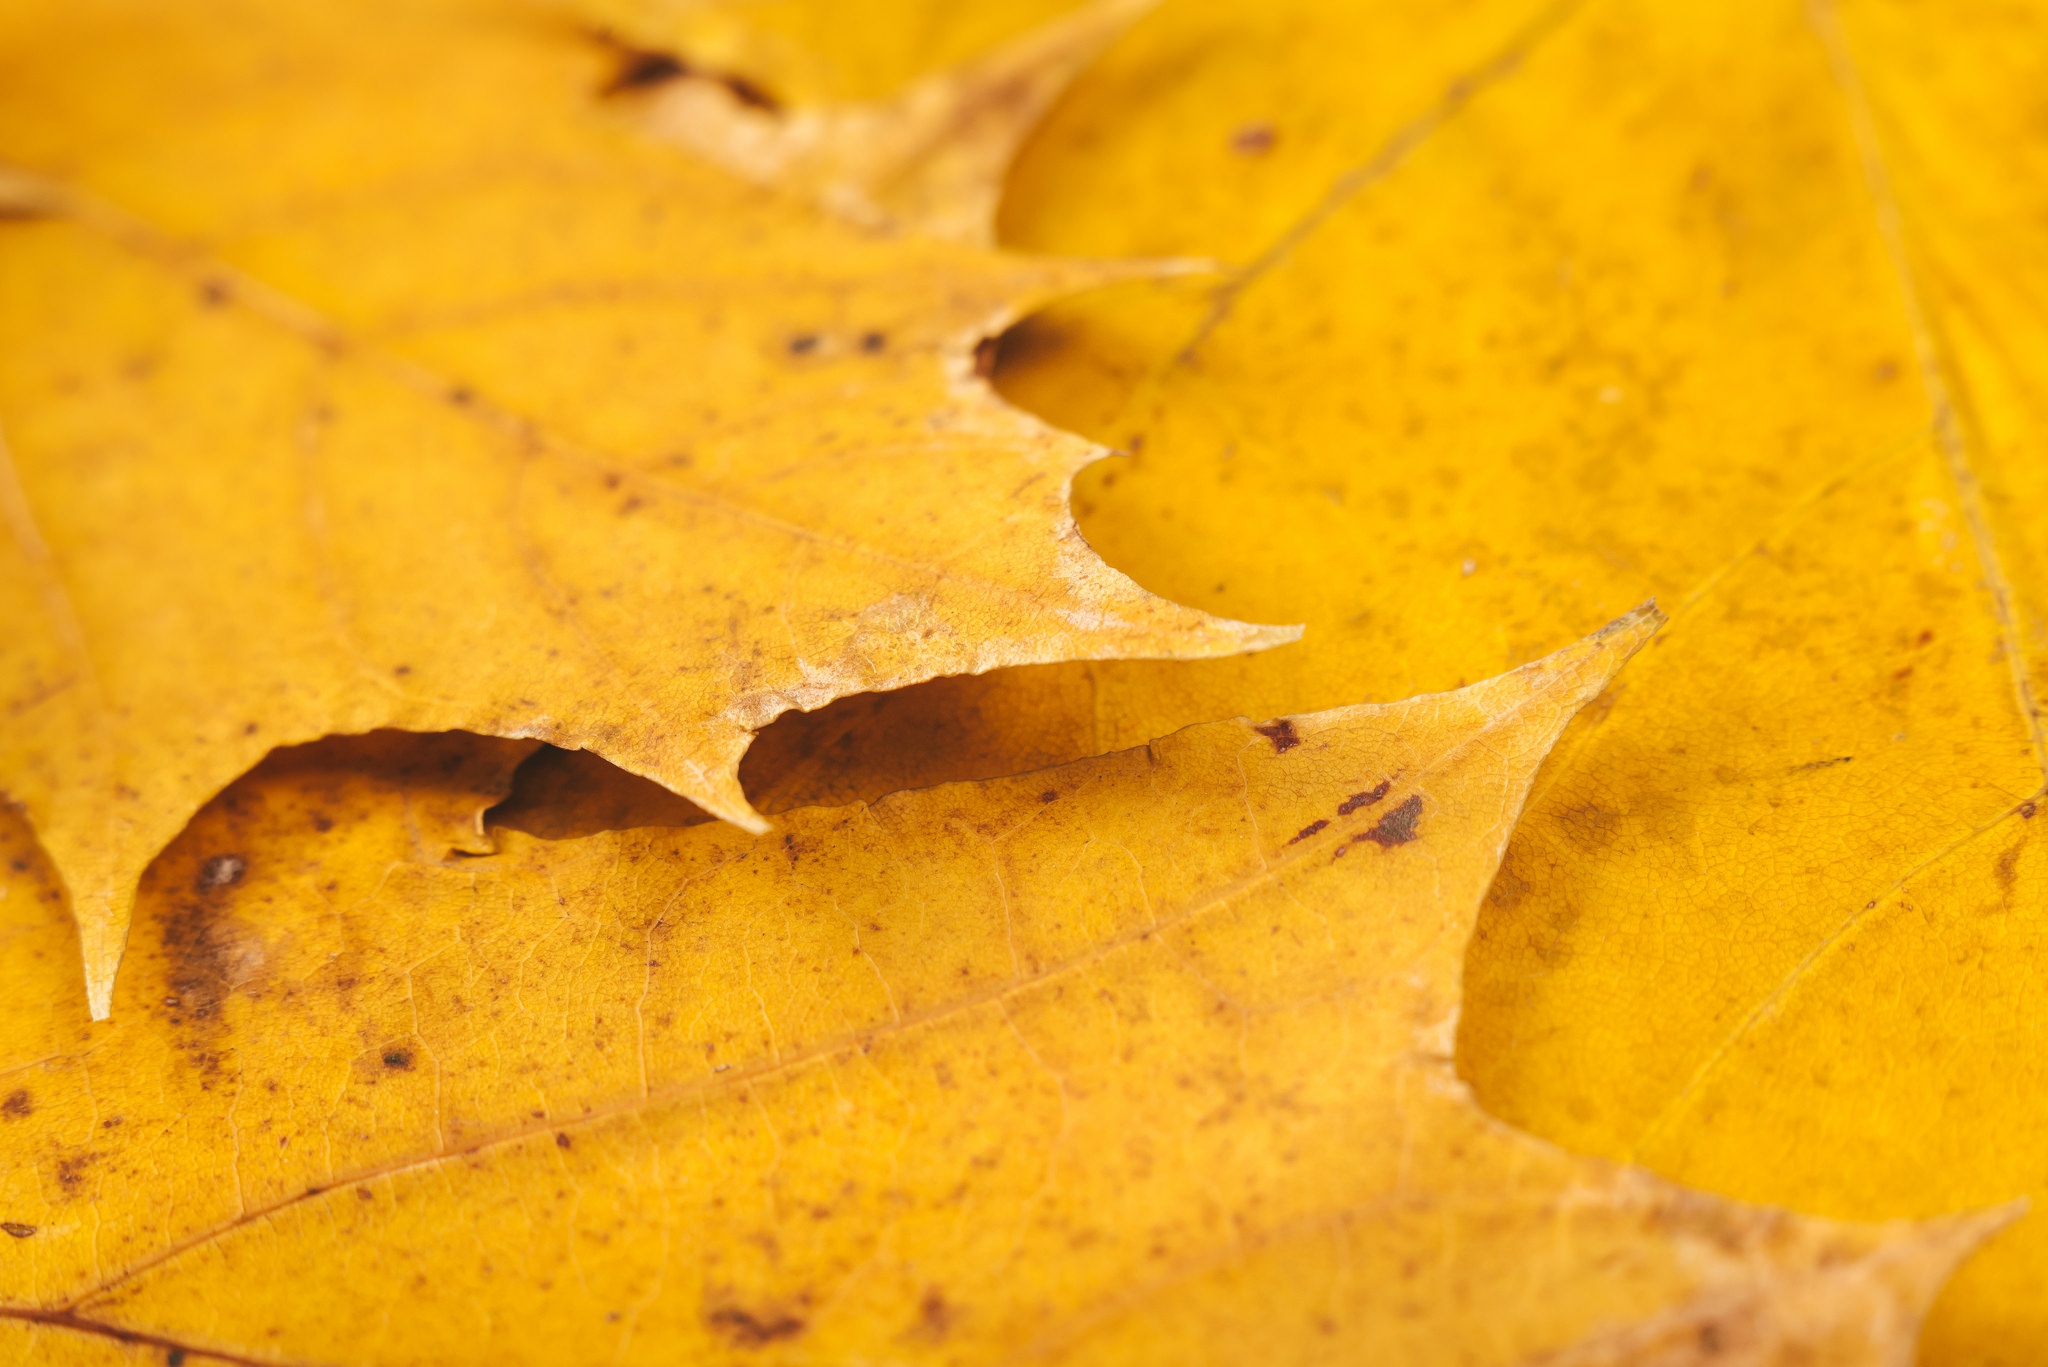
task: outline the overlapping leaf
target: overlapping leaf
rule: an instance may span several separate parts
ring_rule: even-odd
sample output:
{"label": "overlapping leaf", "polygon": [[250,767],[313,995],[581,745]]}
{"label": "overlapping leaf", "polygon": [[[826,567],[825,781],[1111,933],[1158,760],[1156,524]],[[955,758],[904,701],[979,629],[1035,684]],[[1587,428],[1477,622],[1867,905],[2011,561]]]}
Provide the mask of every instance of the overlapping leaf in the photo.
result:
{"label": "overlapping leaf", "polygon": [[382,727],[531,737],[594,750],[731,820],[762,829],[734,774],[752,731],[783,711],[948,673],[1097,655],[1202,656],[1289,638],[1165,604],[1104,565],[1073,530],[1067,481],[1100,451],[1004,406],[971,372],[976,338],[1028,306],[1104,271],[862,231],[655,142],[611,93],[638,58],[557,16],[515,4],[72,4],[8,5],[0,35],[0,419],[6,423],[0,609],[9,625],[0,787],[30,812],[79,914],[93,1013],[104,1015],[139,871],[204,800],[275,745]]}
{"label": "overlapping leaf", "polygon": [[768,841],[714,823],[551,842],[503,832],[499,853],[440,868],[413,861],[391,783],[323,760],[333,747],[283,753],[211,806],[153,869],[116,1018],[81,1035],[66,919],[16,874],[5,899],[16,984],[48,1007],[5,1017],[0,1328],[16,1355],[88,1362],[116,1335],[164,1352],[286,1362],[903,1361],[1899,1362],[1934,1285],[1995,1217],[1859,1228],[1741,1207],[1530,1139],[1484,1116],[1453,1077],[1449,1055],[1466,937],[1535,768],[1564,724],[1654,628],[1647,613],[1541,663],[1457,693],[1281,720],[1200,726],[1142,749],[1020,777],[789,814]]}
{"label": "overlapping leaf", "polygon": [[[2041,1011],[2032,991],[2048,894],[2039,857],[2039,705],[2048,650],[2040,171],[2041,16],[2026,7],[1915,8],[1751,0],[1727,6],[1190,4],[1148,20],[1054,113],[1012,177],[1006,240],[1047,251],[1215,254],[1243,267],[1217,287],[1124,288],[1035,320],[1010,339],[1008,391],[1062,422],[1140,451],[1127,467],[1084,477],[1078,494],[1088,535],[1150,588],[1245,616],[1311,623],[1300,650],[1240,663],[1064,670],[1070,753],[1118,745],[1226,707],[1281,711],[1448,686],[1513,664],[1653,591],[1675,611],[1666,640],[1566,743],[1513,844],[1474,952],[1463,1064],[1487,1104],[1537,1131],[1727,1192],[1861,1217],[1925,1213],[2042,1193]],[[1930,1362],[2026,1361],[2048,1337],[2048,1225],[2028,1219],[1970,1266],[1933,1320]],[[897,704],[1005,716],[1012,693],[1052,696],[1039,675]],[[1058,729],[1035,714],[1028,749]]]}

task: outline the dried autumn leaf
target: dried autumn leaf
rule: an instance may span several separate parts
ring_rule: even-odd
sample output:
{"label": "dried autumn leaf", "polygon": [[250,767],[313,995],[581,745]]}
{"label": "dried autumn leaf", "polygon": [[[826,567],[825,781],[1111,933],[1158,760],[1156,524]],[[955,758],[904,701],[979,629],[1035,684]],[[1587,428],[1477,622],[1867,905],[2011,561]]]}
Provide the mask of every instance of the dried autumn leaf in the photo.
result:
{"label": "dried autumn leaf", "polygon": [[[1234,615],[1311,624],[1298,651],[1168,670],[1115,664],[996,677],[883,703],[899,735],[972,707],[991,720],[1066,697],[1068,755],[1122,745],[1227,708],[1282,712],[1450,686],[1516,664],[1651,592],[1675,608],[1661,645],[1564,743],[1512,844],[1474,949],[1461,1059],[1482,1100],[1519,1125],[1716,1190],[1851,1218],[1920,1215],[2047,1193],[2048,1018],[2035,988],[2048,907],[2039,704],[2048,680],[2048,370],[2041,103],[2048,38],[2039,8],[1745,0],[1729,5],[1184,3],[1161,9],[1080,82],[1022,153],[1002,209],[1004,241],[1044,251],[1208,255],[1240,263],[1220,285],[1124,286],[1031,319],[1005,343],[1004,391],[1060,422],[1140,451],[1079,481],[1076,497],[1089,538],[1149,588]],[[2048,1338],[2048,1224],[2030,1218],[1969,1265],[1932,1317],[1930,1363],[2032,1362]],[[999,745],[985,733],[966,763],[1000,771]],[[1020,752],[1062,734],[1040,708]],[[889,755],[885,784],[914,779],[904,755]]]}
{"label": "dried autumn leaf", "polygon": [[1074,531],[1066,493],[1073,472],[1104,453],[1003,405],[973,373],[971,350],[985,330],[1106,269],[865,233],[651,142],[606,92],[617,53],[588,35],[518,4],[152,4],[50,0],[0,14],[0,404],[12,461],[0,461],[0,607],[9,626],[0,786],[30,812],[79,915],[92,1014],[105,1015],[139,871],[203,801],[275,745],[382,727],[529,737],[590,749],[749,829],[763,830],[734,773],[753,731],[783,711],[944,674],[1096,655],[1205,656],[1293,638],[1163,603],[1102,563]]}
{"label": "dried autumn leaf", "polygon": [[[23,1354],[98,1335],[245,1360],[415,1362],[994,1360],[1618,1362],[1900,1362],[1934,1286],[1999,1216],[1861,1228],[1737,1206],[1530,1139],[1484,1116],[1453,1077],[1449,1054],[1465,938],[1536,766],[1568,719],[1655,628],[1647,612],[1554,657],[1459,693],[1288,719],[1198,726],[1143,749],[1026,776],[791,814],[768,842],[715,823],[551,842],[501,831],[499,853],[442,868],[410,861],[386,782],[319,762],[332,747],[283,752],[207,809],[152,870],[116,1021],[80,1032],[66,925],[53,900],[7,897],[9,982],[44,1009],[6,1016],[0,1212],[8,1223],[4,1325]],[[203,871],[230,851],[247,872],[224,884]]]}

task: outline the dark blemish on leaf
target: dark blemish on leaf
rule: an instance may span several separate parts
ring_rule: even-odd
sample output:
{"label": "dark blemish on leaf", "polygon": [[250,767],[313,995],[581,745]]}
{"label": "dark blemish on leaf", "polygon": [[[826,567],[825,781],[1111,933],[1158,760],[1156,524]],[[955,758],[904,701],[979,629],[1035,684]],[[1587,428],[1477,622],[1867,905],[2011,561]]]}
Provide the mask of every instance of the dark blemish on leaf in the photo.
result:
{"label": "dark blemish on leaf", "polygon": [[801,1318],[785,1312],[769,1311],[756,1314],[737,1307],[724,1307],[710,1312],[706,1318],[710,1326],[740,1347],[759,1347],[801,1334],[807,1323]]}
{"label": "dark blemish on leaf", "polygon": [[2017,811],[2023,820],[2029,820],[2036,816],[2037,808],[2036,802],[2031,801],[2021,803]]}
{"label": "dark blemish on leaf", "polygon": [[1383,799],[1391,789],[1391,780],[1383,780],[1372,788],[1352,795],[1337,807],[1338,816],[1347,816],[1360,809],[1374,804]]}
{"label": "dark blemish on leaf", "polygon": [[56,1166],[56,1173],[59,1183],[67,1193],[73,1191],[82,1183],[85,1173],[99,1157],[97,1153],[89,1151],[59,1160]]}
{"label": "dark blemish on leaf", "polygon": [[1040,794],[1039,799],[1041,803],[1050,803],[1058,799],[1059,793],[1055,790],[1046,790]]}
{"label": "dark blemish on leaf", "polygon": [[1259,121],[1240,126],[1231,135],[1230,144],[1232,151],[1245,156],[1261,156],[1271,151],[1277,141],[1277,131],[1270,122]]}
{"label": "dark blemish on leaf", "polygon": [[217,308],[226,304],[232,297],[231,291],[225,283],[217,280],[206,280],[199,286],[198,297],[202,307]]}
{"label": "dark blemish on leaf", "polygon": [[1790,772],[1797,773],[1813,771],[1848,763],[1853,761],[1854,756],[1839,756],[1831,758],[1809,762],[1794,767]]}
{"label": "dark blemish on leaf", "polygon": [[870,331],[863,334],[860,340],[860,349],[867,354],[876,354],[885,350],[887,343],[887,338],[885,334],[879,331]]}
{"label": "dark blemish on leaf", "polygon": [[4,1101],[0,1101],[0,1114],[10,1119],[24,1118],[32,1114],[34,1108],[31,1094],[24,1088],[19,1088],[8,1094]]}
{"label": "dark blemish on leaf", "polygon": [[2001,890],[2001,902],[2008,906],[2017,880],[2017,865],[2026,843],[2022,840],[2002,852],[1994,863],[1994,876]]}
{"label": "dark blemish on leaf", "polygon": [[793,336],[787,343],[787,349],[791,355],[802,356],[815,352],[819,344],[819,337],[811,332]]}
{"label": "dark blemish on leaf", "polygon": [[1266,725],[1255,726],[1253,730],[1271,741],[1276,753],[1284,753],[1301,743],[1291,720],[1282,719]]}
{"label": "dark blemish on leaf", "polygon": [[399,1049],[392,1049],[383,1053],[382,1060],[385,1067],[397,1070],[409,1070],[413,1062],[413,1055],[409,1050]]}
{"label": "dark blemish on leaf", "polygon": [[166,1358],[167,1367],[183,1367],[185,1360],[185,1351],[181,1348],[173,1348],[168,1351]]}
{"label": "dark blemish on leaf", "polygon": [[393,671],[394,675],[401,677],[410,675],[412,671],[412,667],[408,664],[400,664],[395,666]]}
{"label": "dark blemish on leaf", "polygon": [[1408,843],[1418,838],[1416,827],[1423,805],[1420,795],[1411,795],[1402,803],[1384,815],[1373,827],[1358,838],[1380,844],[1383,848]]}
{"label": "dark blemish on leaf", "polygon": [[316,813],[312,819],[312,825],[317,832],[324,833],[331,831],[334,823],[332,818],[324,814]]}
{"label": "dark blemish on leaf", "polygon": [[355,1193],[360,1200],[368,1201],[374,1199],[374,1194],[371,1188],[367,1186],[356,1186]]}
{"label": "dark blemish on leaf", "polygon": [[242,734],[247,735],[255,735],[259,729],[259,724],[254,721],[248,721],[244,726]]}
{"label": "dark blemish on leaf", "polygon": [[467,406],[475,400],[475,392],[467,386],[457,385],[449,390],[447,396],[449,402],[458,406]]}
{"label": "dark blemish on leaf", "polygon": [[322,1194],[323,1188],[316,1186],[309,1186],[305,1189],[304,1196],[308,1198],[316,1197]]}
{"label": "dark blemish on leaf", "polygon": [[619,507],[618,515],[627,516],[644,506],[644,500],[635,494],[626,498]]}
{"label": "dark blemish on leaf", "polygon": [[101,1124],[103,1129],[117,1128],[124,1123],[124,1117],[116,1115],[102,1120]]}
{"label": "dark blemish on leaf", "polygon": [[4,1230],[7,1234],[17,1239],[23,1239],[33,1236],[37,1231],[38,1227],[31,1224],[11,1222],[0,1222],[0,1230]]}
{"label": "dark blemish on leaf", "polygon": [[927,1291],[920,1304],[920,1328],[925,1336],[932,1339],[943,1339],[949,1331],[954,1319],[954,1311],[948,1304],[939,1288],[934,1287]]}
{"label": "dark blemish on leaf", "polygon": [[1382,816],[1372,828],[1352,838],[1346,845],[1339,848],[1333,858],[1342,857],[1352,845],[1370,841],[1386,848],[1411,842],[1419,837],[1416,827],[1423,804],[1419,795],[1411,795],[1402,803]]}
{"label": "dark blemish on leaf", "polygon": [[246,860],[237,854],[225,854],[211,857],[202,864],[197,885],[202,889],[230,886],[240,881],[246,870]]}
{"label": "dark blemish on leaf", "polygon": [[1331,823],[1326,819],[1317,819],[1297,833],[1288,843],[1296,843],[1324,829]]}
{"label": "dark blemish on leaf", "polygon": [[1722,1339],[1718,1325],[1710,1322],[1700,1326],[1697,1337],[1701,1351],[1710,1356],[1720,1354],[1722,1347]]}
{"label": "dark blemish on leaf", "polygon": [[1934,632],[1930,629],[1923,629],[1916,639],[1916,645],[1923,647],[1931,642],[1934,638]]}
{"label": "dark blemish on leaf", "polygon": [[599,91],[601,97],[615,97],[628,92],[653,88],[688,75],[688,69],[682,61],[672,54],[655,50],[624,48],[618,52],[618,63],[613,73]]}
{"label": "dark blemish on leaf", "polygon": [[563,1132],[557,1132],[554,1137],[556,1145],[561,1148],[566,1149],[571,1148],[573,1142],[570,1136]]}

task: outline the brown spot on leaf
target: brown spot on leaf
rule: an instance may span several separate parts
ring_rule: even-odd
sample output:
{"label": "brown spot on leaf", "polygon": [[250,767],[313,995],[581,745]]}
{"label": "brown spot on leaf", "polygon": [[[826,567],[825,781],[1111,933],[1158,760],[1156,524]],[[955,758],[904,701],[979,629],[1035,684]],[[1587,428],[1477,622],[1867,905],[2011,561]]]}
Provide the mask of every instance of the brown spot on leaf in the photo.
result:
{"label": "brown spot on leaf", "polygon": [[1994,862],[1994,876],[2001,890],[2001,902],[2009,906],[2017,881],[2017,866],[2025,845],[2024,838],[2002,852]]}
{"label": "brown spot on leaf", "polygon": [[1241,125],[1231,135],[1230,143],[1232,151],[1245,156],[1261,156],[1271,151],[1277,141],[1277,131],[1270,122],[1259,121]]}
{"label": "brown spot on leaf", "polygon": [[801,1334],[807,1323],[800,1317],[782,1310],[751,1311],[735,1306],[724,1306],[709,1312],[706,1317],[709,1326],[738,1347],[757,1348]]}
{"label": "brown spot on leaf", "polygon": [[920,1319],[918,1328],[921,1336],[931,1340],[939,1340],[946,1337],[953,1323],[955,1312],[945,1299],[941,1289],[934,1287],[927,1290],[920,1303]]}
{"label": "brown spot on leaf", "polygon": [[393,1048],[385,1051],[381,1056],[384,1067],[396,1070],[409,1070],[414,1062],[411,1051],[401,1048]]}
{"label": "brown spot on leaf", "polygon": [[1271,741],[1277,754],[1284,753],[1300,744],[1301,740],[1291,720],[1284,718],[1265,725],[1255,726],[1253,730]]}
{"label": "brown spot on leaf", "polygon": [[1326,819],[1317,819],[1299,831],[1288,843],[1296,843],[1324,829],[1331,823]]}
{"label": "brown spot on leaf", "polygon": [[1058,799],[1059,793],[1055,790],[1046,790],[1040,794],[1039,800],[1043,803],[1050,803]]}
{"label": "brown spot on leaf", "polygon": [[83,1182],[86,1174],[101,1155],[87,1150],[61,1159],[56,1164],[56,1179],[67,1194],[75,1191]]}
{"label": "brown spot on leaf", "polygon": [[565,1149],[571,1148],[573,1143],[571,1137],[565,1132],[557,1132],[555,1135],[555,1142],[558,1147]]}
{"label": "brown spot on leaf", "polygon": [[202,306],[208,308],[217,308],[225,305],[232,296],[229,286],[220,280],[206,280],[201,283],[198,290],[198,297]]}
{"label": "brown spot on leaf", "polygon": [[25,1239],[34,1235],[37,1231],[38,1227],[32,1224],[8,1221],[0,1223],[0,1230],[17,1239]]}
{"label": "brown spot on leaf", "polygon": [[2033,800],[2021,803],[2017,811],[2023,820],[2030,820],[2036,815],[2037,807]]}
{"label": "brown spot on leaf", "polygon": [[0,1114],[10,1119],[24,1118],[31,1114],[34,1108],[31,1095],[26,1089],[18,1088],[8,1094],[4,1100],[0,1102]]}
{"label": "brown spot on leaf", "polygon": [[1347,816],[1364,807],[1372,805],[1383,799],[1391,789],[1391,780],[1383,780],[1372,788],[1352,795],[1337,807],[1338,816]]}
{"label": "brown spot on leaf", "polygon": [[1417,826],[1423,803],[1419,795],[1411,795],[1400,804],[1383,815],[1372,828],[1356,836],[1335,854],[1340,858],[1352,845],[1368,841],[1387,848],[1411,842],[1419,838]]}
{"label": "brown spot on leaf", "polygon": [[1408,843],[1418,838],[1417,825],[1423,804],[1419,795],[1411,795],[1396,807],[1385,814],[1373,827],[1358,838],[1371,841],[1385,847]]}

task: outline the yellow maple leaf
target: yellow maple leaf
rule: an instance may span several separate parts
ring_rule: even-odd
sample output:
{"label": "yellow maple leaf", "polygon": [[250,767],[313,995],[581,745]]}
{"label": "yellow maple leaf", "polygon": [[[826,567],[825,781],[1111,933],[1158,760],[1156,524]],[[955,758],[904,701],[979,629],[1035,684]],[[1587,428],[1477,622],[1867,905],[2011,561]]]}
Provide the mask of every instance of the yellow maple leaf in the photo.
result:
{"label": "yellow maple leaf", "polygon": [[[750,829],[763,830],[734,773],[753,731],[783,711],[949,673],[1102,655],[1205,656],[1293,638],[1164,603],[1105,565],[1075,532],[1066,499],[1071,475],[1104,452],[1005,406],[972,371],[976,339],[1037,301],[1117,271],[862,231],[653,142],[612,99],[617,51],[565,22],[515,4],[173,5],[62,2],[8,5],[0,35],[0,403],[10,455],[0,461],[0,609],[9,625],[0,785],[32,815],[78,914],[92,1014],[106,1014],[139,871],[202,802],[272,747],[337,732],[459,729],[589,748]],[[975,188],[949,161],[919,184],[918,221]],[[1014,134],[1015,118],[975,125],[975,145]],[[1072,43],[1035,53],[1064,73]]]}
{"label": "yellow maple leaf", "polygon": [[67,921],[18,874],[5,901],[10,984],[44,1008],[0,1017],[0,1214],[7,1222],[0,1326],[16,1353],[61,1362],[112,1336],[189,1356],[369,1362],[750,1361],[1247,1361],[1896,1363],[1945,1272],[2001,1215],[1858,1227],[1739,1206],[1534,1140],[1485,1117],[1454,1078],[1450,1055],[1466,936],[1537,765],[1567,721],[1656,627],[1647,611],[1555,656],[1462,692],[1278,720],[1201,725],[1141,749],[1035,774],[790,814],[770,841],[714,823],[551,842],[504,832],[498,853],[442,867],[413,862],[390,778],[322,763],[331,746],[282,752],[202,813],[151,871],[117,1018],[80,1038]]}
{"label": "yellow maple leaf", "polygon": [[[1855,1218],[1924,1214],[2048,1192],[2038,1066],[2048,1030],[2035,990],[2048,872],[2042,858],[2040,700],[2048,683],[2048,337],[2043,324],[2042,18],[2036,8],[1969,4],[1930,12],[1868,3],[1341,5],[1299,0],[1249,7],[1190,1],[1147,20],[1076,88],[1022,154],[1000,217],[1007,243],[1056,252],[1213,255],[1238,264],[1220,285],[1127,286],[1048,311],[1006,341],[1005,391],[1065,425],[1141,451],[1076,486],[1089,538],[1148,587],[1218,611],[1311,624],[1298,651],[1171,670],[1116,664],[992,678],[881,703],[895,731],[1034,711],[1019,751],[1114,747],[1229,707],[1282,711],[1444,687],[1516,664],[1651,592],[1674,610],[1665,640],[1566,741],[1515,837],[1474,948],[1461,1059],[1483,1102],[1522,1126],[1719,1191]],[[2048,1338],[2048,1224],[2029,1218],[1969,1265],[1932,1318],[1925,1353],[1941,1363],[2032,1361]],[[984,732],[964,763],[999,771],[1001,747]]]}

